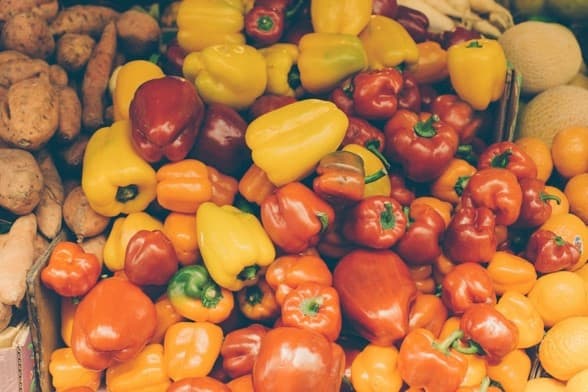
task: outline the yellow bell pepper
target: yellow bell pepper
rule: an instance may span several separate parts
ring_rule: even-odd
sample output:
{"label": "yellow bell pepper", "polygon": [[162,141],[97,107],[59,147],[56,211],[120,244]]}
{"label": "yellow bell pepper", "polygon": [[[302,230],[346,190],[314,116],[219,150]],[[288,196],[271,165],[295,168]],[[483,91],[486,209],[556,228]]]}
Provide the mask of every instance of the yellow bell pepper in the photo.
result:
{"label": "yellow bell pepper", "polygon": [[452,86],[462,100],[466,101],[476,110],[485,111],[491,102],[498,100],[502,95],[504,90],[507,70],[507,62],[505,54],[498,41],[490,39],[474,39],[450,46],[447,53],[447,65]]}
{"label": "yellow bell pepper", "polygon": [[528,355],[524,350],[517,349],[512,351],[501,359],[499,363],[495,364],[490,364],[487,369],[487,373],[490,379],[500,384],[504,392],[521,392],[526,391],[525,387],[531,370],[531,361]]}
{"label": "yellow bell pepper", "polygon": [[66,346],[70,347],[71,343],[71,337],[73,326],[73,317],[76,309],[79,303],[79,298],[65,297],[61,297],[60,300],[60,330],[62,339],[66,345]]}
{"label": "yellow bell pepper", "polygon": [[176,21],[178,28],[177,39],[180,46],[188,52],[199,51],[209,46],[219,44],[245,44],[245,38],[243,33],[244,25],[245,4],[244,0],[183,0],[179,7]]}
{"label": "yellow bell pepper", "polygon": [[237,291],[246,286],[254,285],[269,264],[275,259],[275,249],[273,244],[261,223],[255,215],[244,212],[231,205],[218,206],[211,202],[204,202],[198,209],[196,216],[196,225],[198,242],[203,261],[212,279],[220,286],[232,291]]}
{"label": "yellow bell pepper", "polygon": [[360,39],[354,35],[334,33],[308,33],[301,37],[298,45],[299,49],[298,67],[303,88],[310,93],[317,94],[325,93],[331,90],[348,77],[367,68],[368,60],[366,52]]}
{"label": "yellow bell pepper", "polygon": [[537,273],[532,263],[523,258],[504,251],[498,251],[491,258],[487,266],[487,271],[493,282],[494,288],[497,294],[501,295],[507,291],[516,291],[522,294],[527,294],[533,287],[537,279]]}
{"label": "yellow bell pepper", "polygon": [[150,80],[160,78],[165,76],[164,72],[159,66],[152,62],[144,60],[134,60],[126,63],[118,69],[114,85],[113,102],[113,107],[114,121],[129,120],[129,110],[131,102],[138,87],[145,82]]}
{"label": "yellow bell pepper", "polygon": [[341,33],[345,34],[356,35],[360,33],[368,23],[372,10],[372,0],[312,0],[310,11],[313,30],[318,33]]}
{"label": "yellow bell pepper", "polygon": [[304,91],[301,85],[299,71],[297,65],[297,60],[299,55],[299,51],[297,45],[286,43],[277,43],[258,50],[265,58],[267,70],[267,80],[266,93],[275,95],[286,96],[300,96]]}
{"label": "yellow bell pepper", "polygon": [[393,19],[380,15],[372,15],[366,27],[359,36],[367,54],[369,68],[375,70],[387,67],[393,67],[402,63],[413,64],[417,62],[419,58],[419,50],[417,44],[402,25]]}
{"label": "yellow bell pepper", "polygon": [[109,392],[166,392],[171,382],[164,369],[163,352],[163,344],[149,344],[135,357],[131,360],[116,364],[110,367],[106,371],[106,386]]}
{"label": "yellow bell pepper", "polygon": [[353,360],[351,364],[351,382],[355,391],[360,392],[377,392],[381,391],[392,392],[399,392],[403,384],[403,381],[397,368],[398,350],[395,346],[384,347],[371,344],[367,344],[362,350]]}
{"label": "yellow bell pepper", "polygon": [[98,130],[90,137],[84,154],[81,181],[82,188],[91,208],[99,214],[110,217],[125,213],[130,213],[142,211],[156,198],[156,172],[150,165],[137,154],[133,147],[131,139],[131,126],[129,121],[124,120],[113,123],[110,127],[105,127]]}
{"label": "yellow bell pepper", "polygon": [[346,145],[342,150],[354,153],[362,158],[366,176],[365,180],[366,184],[364,190],[364,198],[377,195],[382,196],[389,196],[391,193],[391,183],[386,169],[380,158],[363,146],[358,144],[351,143]]}
{"label": "yellow bell pepper", "polygon": [[495,306],[497,310],[516,325],[519,332],[518,348],[524,349],[531,347],[537,344],[542,340],[544,333],[544,323],[539,312],[535,308],[527,296],[515,291],[506,291],[500,298]]}
{"label": "yellow bell pepper", "polygon": [[336,150],[343,140],[348,126],[348,117],[331,102],[317,99],[305,99],[282,107],[260,116],[250,123],[246,131],[245,138],[247,146],[251,149],[253,162],[266,173],[269,179],[274,185],[279,186],[302,179],[313,171],[317,163],[327,154]]}
{"label": "yellow bell pepper", "polygon": [[251,46],[242,44],[221,44],[206,47],[202,51],[189,53],[185,58],[183,65],[183,73],[186,78],[194,83],[202,99],[207,103],[221,103],[238,110],[245,109],[253,103],[255,99],[263,94],[267,85],[267,73],[265,60],[261,53]]}
{"label": "yellow bell pepper", "polygon": [[124,217],[120,217],[116,219],[106,240],[103,252],[104,264],[110,271],[115,272],[124,269],[125,255],[127,245],[132,236],[141,230],[163,230],[163,223],[144,212],[136,212]]}
{"label": "yellow bell pepper", "polygon": [[56,392],[64,392],[71,388],[80,387],[86,387],[96,392],[101,384],[102,371],[97,371],[84,368],[77,362],[70,347],[56,349],[52,352],[49,363],[49,372],[52,378],[52,384]]}

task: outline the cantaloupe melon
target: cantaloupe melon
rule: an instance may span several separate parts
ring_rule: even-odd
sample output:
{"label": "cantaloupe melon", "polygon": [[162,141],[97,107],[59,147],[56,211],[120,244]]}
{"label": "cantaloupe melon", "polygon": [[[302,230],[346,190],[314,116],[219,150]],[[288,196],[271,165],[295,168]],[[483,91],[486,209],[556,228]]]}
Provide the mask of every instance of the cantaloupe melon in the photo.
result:
{"label": "cantaloupe melon", "polygon": [[520,118],[515,137],[534,136],[541,137],[550,147],[554,135],[558,131],[565,128],[576,125],[583,126],[588,126],[588,90],[581,87],[568,85],[564,85],[551,88],[534,97],[528,103],[519,114]]}
{"label": "cantaloupe melon", "polygon": [[498,39],[503,48],[507,58],[522,75],[522,84],[521,91],[525,94],[536,94],[552,87],[568,83],[578,72],[582,63],[582,55],[580,46],[574,34],[567,28],[560,24],[535,21],[527,21],[515,25],[506,31]]}

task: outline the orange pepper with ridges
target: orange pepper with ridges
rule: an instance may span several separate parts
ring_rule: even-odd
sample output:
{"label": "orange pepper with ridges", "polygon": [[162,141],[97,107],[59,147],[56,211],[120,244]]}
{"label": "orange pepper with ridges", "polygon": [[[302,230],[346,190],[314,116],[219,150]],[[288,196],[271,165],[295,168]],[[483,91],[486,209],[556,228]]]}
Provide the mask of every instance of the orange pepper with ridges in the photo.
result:
{"label": "orange pepper with ridges", "polygon": [[505,291],[497,302],[496,309],[515,324],[519,331],[519,335],[518,348],[528,348],[537,344],[542,340],[544,333],[544,323],[541,316],[527,296],[516,291]]}
{"label": "orange pepper with ridges", "polygon": [[459,203],[462,194],[471,176],[475,173],[477,169],[466,161],[458,158],[454,158],[440,176],[432,182],[430,189],[432,195],[444,201],[449,202],[455,205]]}
{"label": "orange pepper with ridges", "polygon": [[484,380],[487,374],[487,363],[484,357],[474,354],[464,354],[458,352],[457,355],[463,356],[468,365],[466,373],[460,387],[474,387],[480,385]]}
{"label": "orange pepper with ridges", "polygon": [[280,306],[276,299],[272,289],[268,284],[265,279],[261,278],[255,285],[245,287],[237,292],[237,300],[241,311],[244,316],[251,320],[262,321],[272,320],[278,317],[280,312]]}
{"label": "orange pepper with ridges", "polygon": [[384,347],[372,344],[368,344],[354,359],[351,366],[351,382],[355,391],[360,392],[375,392],[379,391],[394,392],[400,391],[403,381],[397,368],[398,350],[395,346]]}
{"label": "orange pepper with ridges", "polygon": [[522,294],[527,294],[533,287],[537,279],[537,273],[532,263],[523,258],[504,251],[497,251],[490,260],[487,266],[487,270],[492,280],[496,293],[500,295],[507,291],[516,291]]}
{"label": "orange pepper with ridges", "polygon": [[115,364],[106,370],[106,385],[109,392],[166,392],[171,382],[164,369],[163,360],[163,346],[160,344],[150,344],[145,347],[137,356],[127,361]]}
{"label": "orange pepper with ridges", "polygon": [[456,316],[451,316],[444,323],[440,333],[439,332],[438,340],[443,340],[460,328],[460,317]]}
{"label": "orange pepper with ridges", "polygon": [[448,310],[440,298],[432,294],[419,294],[413,303],[409,315],[409,331],[419,328],[425,328],[432,332],[435,337],[439,336],[443,326],[447,319],[448,315]]}
{"label": "orange pepper with ridges", "polygon": [[523,350],[517,349],[504,356],[499,363],[490,365],[488,366],[487,373],[490,379],[500,384],[504,392],[521,392],[527,390],[525,389],[531,368],[531,361],[527,353]]}
{"label": "orange pepper with ridges", "polygon": [[209,177],[208,168],[203,162],[193,159],[185,159],[180,161],[168,163],[159,168],[156,173],[157,183],[156,190],[158,203],[163,207],[172,211],[186,213],[195,213],[200,204],[211,199],[213,194],[213,188],[211,180]]}
{"label": "orange pepper with ridges", "polygon": [[49,363],[49,372],[52,378],[52,384],[57,392],[62,392],[75,387],[86,387],[95,392],[100,386],[102,371],[97,371],[84,368],[75,358],[71,349],[71,347],[55,349],[51,355]]}
{"label": "orange pepper with ridges", "polygon": [[443,218],[446,228],[450,221],[453,210],[453,206],[451,203],[447,202],[435,197],[422,196],[413,200],[411,204],[411,208],[415,205],[422,203],[428,205],[434,209]]}
{"label": "orange pepper with ridges", "polygon": [[184,266],[189,265],[196,264],[200,258],[196,232],[196,218],[194,214],[186,214],[175,212],[171,212],[165,219],[163,225],[163,232],[171,242],[176,252],[180,264]]}
{"label": "orange pepper with ridges", "polygon": [[155,305],[157,320],[157,324],[155,332],[149,343],[162,343],[167,329],[172,325],[178,322],[186,320],[183,316],[176,311],[166,294],[164,294],[156,300]]}
{"label": "orange pepper with ridges", "polygon": [[409,268],[411,276],[415,283],[418,291],[425,294],[433,294],[436,288],[436,284],[433,275],[433,269],[431,265],[423,265]]}
{"label": "orange pepper with ridges", "polygon": [[443,254],[438,257],[435,261],[433,265],[433,275],[436,283],[439,284],[442,282],[444,276],[448,273],[454,268],[456,264],[448,258]]}
{"label": "orange pepper with ridges", "polygon": [[447,66],[447,53],[437,41],[425,41],[417,44],[418,52],[418,59],[416,63],[408,65],[407,70],[412,73],[412,74],[418,83],[433,83],[441,81],[447,78],[449,74]]}
{"label": "orange pepper with ridges", "polygon": [[238,191],[238,181],[234,178],[220,172],[212,166],[208,165],[207,168],[209,179],[212,185],[212,195],[210,201],[218,205],[232,204]]}
{"label": "orange pepper with ridges", "polygon": [[264,199],[274,191],[276,187],[269,179],[266,173],[259,166],[252,164],[239,181],[238,186],[239,193],[248,201],[260,205]]}

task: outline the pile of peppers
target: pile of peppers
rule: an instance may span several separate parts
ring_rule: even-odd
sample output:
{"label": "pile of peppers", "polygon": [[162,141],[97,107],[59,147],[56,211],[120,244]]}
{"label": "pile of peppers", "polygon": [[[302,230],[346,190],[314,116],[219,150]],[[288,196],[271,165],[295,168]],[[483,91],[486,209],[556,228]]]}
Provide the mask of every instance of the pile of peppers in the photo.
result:
{"label": "pile of peppers", "polygon": [[219,1],[185,0],[179,5],[177,41],[169,45],[161,66],[137,59],[120,67],[113,91],[115,122],[92,133],[84,155],[81,184],[91,209],[112,220],[102,254],[87,252],[76,242],[57,243],[42,274],[42,282],[61,296],[61,334],[64,345],[52,353],[49,368],[56,391],[96,391],[104,383],[110,392],[157,391],[282,391],[423,391],[427,392],[522,391],[532,366],[527,349],[539,344],[545,327],[527,296],[539,275],[583,264],[578,246],[542,228],[558,198],[547,193],[532,159],[513,142],[488,140],[493,104],[503,93],[507,64],[499,43],[464,29],[438,34],[427,33],[428,21],[423,14],[389,0],[231,0]]}

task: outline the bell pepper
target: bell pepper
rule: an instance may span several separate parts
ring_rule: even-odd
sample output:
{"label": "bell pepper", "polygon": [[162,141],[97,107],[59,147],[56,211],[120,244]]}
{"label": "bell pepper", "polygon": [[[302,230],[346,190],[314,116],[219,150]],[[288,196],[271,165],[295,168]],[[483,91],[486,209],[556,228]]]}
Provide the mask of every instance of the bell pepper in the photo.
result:
{"label": "bell pepper", "polygon": [[326,263],[321,257],[314,255],[284,255],[277,258],[268,268],[265,275],[265,278],[269,286],[274,290],[276,299],[278,304],[282,305],[287,295],[293,290],[303,283],[314,283],[328,286],[332,286],[332,275]]}
{"label": "bell pepper", "polygon": [[388,177],[391,185],[391,189],[390,196],[395,199],[403,206],[409,206],[415,199],[415,194],[413,190],[408,188],[406,184],[405,177],[398,171],[393,172],[389,173]]}
{"label": "bell pepper", "polygon": [[115,220],[104,246],[103,255],[105,266],[112,272],[124,270],[126,248],[130,240],[135,234],[141,230],[162,230],[163,226],[159,220],[144,212],[131,213],[124,217],[120,217]]}
{"label": "bell pepper", "polygon": [[421,97],[419,84],[412,74],[412,73],[407,70],[402,71],[403,79],[403,86],[398,96],[398,108],[404,109],[415,112],[421,112]]}
{"label": "bell pepper", "polygon": [[471,176],[463,193],[461,203],[465,206],[484,207],[490,209],[495,215],[495,224],[502,225],[508,226],[516,222],[520,213],[522,202],[522,189],[516,176],[510,170],[502,168],[487,168],[479,170]]}
{"label": "bell pepper", "polygon": [[304,91],[301,85],[300,76],[297,64],[299,54],[299,50],[296,45],[287,43],[277,43],[259,50],[264,57],[266,62],[268,79],[265,93],[281,96],[299,97]]}
{"label": "bell pepper", "polygon": [[118,121],[107,127],[102,128],[93,133],[89,140],[85,150],[82,168],[81,185],[90,206],[98,214],[111,217],[122,213],[126,214],[143,211],[156,196],[155,188],[156,182],[155,170],[134,150],[131,140],[131,126],[129,121]]}
{"label": "bell pepper", "polygon": [[186,319],[178,312],[176,310],[172,304],[167,294],[163,294],[154,302],[157,318],[157,324],[156,329],[149,343],[162,343],[166,332],[169,327],[177,322],[186,321]]}
{"label": "bell pepper", "polygon": [[147,81],[139,86],[130,104],[129,115],[132,128],[132,141],[136,152],[144,159],[149,162],[158,162],[165,158],[173,162],[182,160],[186,157],[194,144],[204,115],[204,105],[193,85],[184,79],[173,76],[167,76]]}
{"label": "bell pepper", "polygon": [[456,266],[444,276],[442,283],[441,296],[444,303],[452,313],[458,315],[462,314],[473,305],[478,303],[487,304],[496,304],[496,294],[491,277],[485,268],[475,263],[463,263]]}
{"label": "bell pepper", "polygon": [[493,282],[496,293],[500,295],[507,291],[515,291],[526,295],[533,287],[537,279],[537,273],[532,263],[523,258],[504,251],[497,251],[490,260],[486,268]]}
{"label": "bell pepper", "polygon": [[106,370],[106,386],[110,392],[166,392],[171,383],[164,369],[163,352],[163,345],[159,344],[149,344],[133,358],[122,363],[115,364]]}
{"label": "bell pepper", "polygon": [[440,41],[444,48],[447,49],[452,46],[456,44],[468,41],[474,39],[479,39],[483,37],[478,31],[460,26],[456,26],[456,28],[450,31],[445,31],[441,33]]}
{"label": "bell pepper", "polygon": [[357,144],[366,148],[379,157],[386,165],[387,161],[382,154],[385,144],[385,137],[382,131],[374,126],[363,118],[352,116],[348,116],[349,120],[349,124],[344,138],[341,144],[343,146],[350,144]]}
{"label": "bell pepper", "polygon": [[272,289],[264,279],[260,279],[255,285],[245,287],[237,292],[237,300],[242,314],[250,320],[263,321],[274,320],[280,315],[280,306],[277,302]]}
{"label": "bell pepper", "polygon": [[245,135],[246,143],[252,151],[252,158],[254,163],[265,172],[272,183],[277,186],[281,186],[293,181],[297,181],[305,177],[313,171],[317,163],[327,154],[336,150],[343,140],[348,124],[347,116],[331,102],[315,99],[306,99],[282,107],[257,118],[249,124]]}
{"label": "bell pepper", "polygon": [[260,205],[266,197],[273,193],[277,188],[270,180],[265,172],[259,166],[252,164],[239,181],[238,186],[239,193],[248,201]]}
{"label": "bell pepper", "polygon": [[463,159],[454,158],[438,178],[431,183],[430,190],[432,195],[440,199],[455,205],[459,203],[462,194],[471,176],[476,172],[476,168]]}
{"label": "bell pepper", "polygon": [[254,323],[245,327],[232,331],[226,335],[221,348],[222,366],[231,378],[236,378],[251,373],[260,348],[262,340],[269,329],[261,324]]}
{"label": "bell pepper", "polygon": [[112,90],[113,112],[114,121],[126,120],[130,119],[129,109],[137,89],[144,83],[151,80],[165,77],[164,71],[156,64],[150,61],[137,59],[129,61],[122,65],[112,75],[114,86]]}
{"label": "bell pepper", "polygon": [[71,347],[76,360],[85,368],[96,370],[102,370],[108,368],[116,362],[124,362],[134,357],[141,352],[155,332],[157,321],[156,311],[153,303],[142,290],[125,279],[113,277],[101,280],[81,301],[77,308],[74,316],[71,341]]}
{"label": "bell pepper", "polygon": [[353,76],[350,76],[333,88],[329,94],[329,100],[332,102],[349,117],[356,115],[354,107],[353,94],[353,84],[352,82]]}
{"label": "bell pepper", "polygon": [[200,257],[196,235],[196,223],[195,214],[185,214],[174,212],[170,212],[164,220],[162,231],[171,242],[173,246],[179,263],[184,266],[194,264],[198,261]]}
{"label": "bell pepper", "polygon": [[251,105],[265,91],[267,83],[267,71],[264,57],[254,48],[248,45],[232,43],[208,46],[200,51],[189,53],[184,60],[183,67],[183,74],[185,78],[194,83],[199,94],[206,104],[217,103],[224,104],[238,110],[244,109]]}
{"label": "bell pepper", "polygon": [[[280,95],[264,94],[255,100],[253,104],[249,107],[248,114],[250,121],[255,119],[260,116],[269,112],[297,101],[296,97],[290,96]],[[268,77],[269,79],[269,72]]]}
{"label": "bell pepper", "polygon": [[336,0],[312,0],[311,5],[310,12],[313,30],[318,33],[339,33],[353,35],[358,35],[368,24],[372,9],[372,0],[344,0],[340,1]]}
{"label": "bell pepper", "polygon": [[397,66],[403,63],[411,64],[417,62],[419,57],[419,50],[414,40],[403,26],[397,21],[391,18],[381,15],[372,15],[366,27],[359,35],[361,41],[367,54],[369,69],[379,69],[393,67]]}
{"label": "bell pepper", "polygon": [[544,333],[544,323],[539,313],[526,295],[516,291],[509,290],[502,294],[495,307],[497,311],[516,325],[519,337],[517,348],[525,349],[536,345],[542,340]]}
{"label": "bell pepper", "polygon": [[207,166],[208,177],[212,186],[212,193],[210,201],[218,205],[232,205],[238,192],[238,181],[232,177],[222,173],[212,166]]}
{"label": "bell pepper", "polygon": [[124,266],[125,275],[133,283],[140,286],[153,285],[159,286],[165,285],[178,269],[178,260],[172,243],[161,230],[140,230],[131,237],[126,247]]}
{"label": "bell pepper", "polygon": [[284,7],[273,7],[258,2],[245,14],[244,27],[246,37],[256,46],[267,46],[276,43],[282,37],[285,27],[285,21],[286,17]]}
{"label": "bell pepper", "polygon": [[310,189],[299,182],[291,182],[279,188],[263,200],[260,207],[261,220],[263,227],[274,244],[287,253],[298,253],[316,245],[324,232],[330,229],[335,217],[333,208]]}
{"label": "bell pepper", "polygon": [[411,307],[409,315],[409,331],[421,328],[427,329],[437,338],[440,334],[442,328],[448,317],[448,309],[438,295],[419,293]]}
{"label": "bell pepper", "polygon": [[[466,361],[468,365],[466,373],[459,389],[455,392],[488,392],[486,388],[490,387],[490,380],[487,376],[487,361],[483,356],[474,354],[465,354],[457,352],[457,355],[461,355]],[[501,392],[500,390],[495,392]]]}
{"label": "bell pepper", "polygon": [[502,391],[507,392],[511,392],[524,391],[529,379],[532,364],[528,354],[523,350],[518,349],[512,351],[506,355],[496,364],[488,364],[487,373],[489,378],[500,385]]}
{"label": "bell pepper", "polygon": [[355,249],[340,259],[334,270],[333,276],[334,286],[338,291],[344,317],[349,320],[358,334],[372,343],[380,345],[390,345],[402,339],[408,331],[409,307],[416,297],[417,293],[415,284],[406,265],[395,252],[387,250],[378,251],[359,249]]}
{"label": "bell pepper", "polygon": [[52,385],[56,392],[63,392],[75,387],[87,387],[92,391],[96,391],[100,388],[102,374],[102,370],[94,370],[83,367],[76,359],[71,348],[65,347],[55,349],[51,354],[48,367],[48,371],[51,376]]}
{"label": "bell pepper", "polygon": [[517,179],[529,178],[534,179],[537,177],[537,167],[533,160],[523,149],[513,142],[507,141],[500,141],[492,144],[485,149],[479,157],[477,168],[479,170],[492,167],[508,169],[516,175]]}
{"label": "bell pepper", "polygon": [[[438,337],[438,340],[443,340],[449,337],[450,335],[455,334],[455,332],[459,330],[461,316],[453,315],[448,318],[445,322]],[[463,353],[456,352],[456,355],[462,358],[465,358]],[[453,344],[458,344],[457,342]],[[461,339],[462,335],[459,339]]]}
{"label": "bell pepper", "polygon": [[533,264],[536,271],[543,274],[569,269],[579,262],[581,254],[578,248],[555,233],[549,230],[539,229],[531,234],[524,251],[524,256]]}
{"label": "bell pepper", "polygon": [[341,222],[342,219],[336,217],[334,228],[335,229],[325,234],[317,245],[317,249],[322,257],[333,259],[339,259],[357,247],[345,239],[340,232]]}
{"label": "bell pepper", "polygon": [[230,389],[231,392],[254,392],[252,378],[251,373],[231,380],[226,384]]}
{"label": "bell pepper", "polygon": [[199,208],[196,215],[196,222],[198,242],[203,261],[213,280],[220,286],[232,291],[237,291],[246,286],[256,284],[259,275],[275,259],[275,248],[260,222],[254,215],[242,211],[232,205],[218,206],[210,202],[205,202]]}
{"label": "bell pepper", "polygon": [[518,179],[522,192],[522,201],[520,213],[518,219],[513,225],[514,227],[533,228],[541,226],[552,215],[552,206],[550,201],[560,204],[562,199],[555,195],[550,194],[545,191],[545,182],[537,178],[526,177]]}
{"label": "bell pepper", "polygon": [[422,12],[416,9],[401,5],[398,5],[396,15],[394,18],[398,23],[402,25],[411,37],[416,43],[420,43],[426,41],[429,37],[428,29],[430,24],[427,16]]}
{"label": "bell pepper", "polygon": [[393,116],[396,112],[398,108],[398,96],[403,86],[404,79],[402,74],[396,68],[386,68],[382,69],[365,71],[360,72],[353,77],[353,93],[354,109],[355,113],[363,118],[371,120],[385,120]]}
{"label": "bell pepper", "polygon": [[322,334],[329,340],[334,341],[339,337],[342,326],[342,319],[338,292],[332,287],[310,282],[306,282],[299,285],[287,294],[281,306],[281,318],[283,326],[309,329]]}
{"label": "bell pepper", "polygon": [[387,196],[372,196],[364,199],[353,206],[347,213],[343,219],[342,229],[342,233],[345,238],[359,245],[374,249],[386,249],[391,247],[397,243],[405,234],[407,223],[407,217],[403,211],[403,207],[394,198]]}
{"label": "bell pepper", "polygon": [[414,203],[409,207],[404,207],[404,212],[407,220],[405,232],[396,244],[394,249],[403,260],[409,265],[423,265],[432,264],[441,255],[442,251],[440,243],[445,230],[445,223],[443,217],[432,207],[423,203]]}
{"label": "bell pepper", "polygon": [[300,79],[303,89],[312,94],[320,94],[327,93],[348,77],[367,68],[368,64],[368,57],[361,40],[356,36],[348,34],[321,32],[314,32],[303,35],[298,44],[299,51],[298,64]]}
{"label": "bell pepper", "polygon": [[433,101],[431,107],[432,113],[438,116],[443,121],[451,126],[458,132],[460,143],[465,144],[470,143],[481,127],[483,122],[481,116],[475,112],[470,104],[460,99],[457,95],[451,94],[444,94],[436,97]]}
{"label": "bell pepper", "polygon": [[319,333],[307,329],[288,327],[279,327],[269,330],[261,342],[259,353],[253,367],[253,385],[256,392],[271,392],[275,391],[288,392],[311,391],[338,392],[341,384],[345,363],[345,357],[343,349],[337,344],[330,341]]}
{"label": "bell pepper", "polygon": [[[167,44],[161,58],[160,57],[161,66],[165,74],[167,75],[182,76],[182,67],[183,61],[187,53],[179,44],[176,38],[174,38]],[[179,6],[179,2],[175,4]]]}
{"label": "bell pepper", "polygon": [[464,334],[464,339],[468,339],[473,341],[480,346],[489,363],[496,363],[507,354],[516,349],[518,345],[518,341],[519,337],[516,325],[495,309],[494,305],[483,303],[478,303],[470,306],[463,314],[460,321],[460,328]]}
{"label": "bell pepper", "polygon": [[189,320],[202,322],[207,321],[215,323],[219,323],[228,318],[234,306],[234,298],[233,293],[226,289],[219,287],[210,277],[208,272],[204,266],[200,265],[191,265],[182,268],[176,272],[170,280],[167,289],[167,294],[172,305],[178,313]]}
{"label": "bell pepper", "polygon": [[437,286],[433,274],[433,269],[432,265],[422,265],[420,266],[415,266],[409,267],[410,272],[413,280],[419,293],[424,294],[432,294],[436,292]]}
{"label": "bell pepper", "polygon": [[423,388],[428,392],[455,392],[460,385],[467,371],[467,362],[462,356],[458,356],[451,347],[454,343],[462,337],[463,332],[457,330],[442,341],[436,341],[434,335],[428,330],[422,328],[411,331],[403,340],[399,348],[398,363],[398,370],[405,383],[414,388]]}
{"label": "bell pepper", "polygon": [[57,244],[52,250],[47,264],[41,271],[41,282],[47,287],[51,289],[63,297],[76,297],[85,295],[97,282],[101,272],[101,263],[93,253],[86,253],[82,247],[76,243],[68,241],[64,241]]}
{"label": "bell pepper", "polygon": [[417,44],[418,54],[418,62],[408,65],[407,70],[410,71],[418,83],[434,83],[442,81],[448,77],[447,60],[447,53],[438,42],[432,41],[426,41]]}
{"label": "bell pepper", "polygon": [[363,196],[364,199],[371,196],[389,196],[391,191],[391,186],[386,167],[384,161],[381,160],[378,155],[366,147],[353,143],[344,146],[342,150],[353,153],[361,157],[363,161],[363,165],[365,176],[364,180],[365,186]]}
{"label": "bell pepper", "polygon": [[386,16],[390,18],[395,18],[397,13],[398,5],[396,0],[372,0],[372,14],[377,15],[382,15]]}
{"label": "bell pepper", "polygon": [[500,99],[504,91],[507,69],[507,60],[503,49],[497,40],[481,38],[458,43],[448,48],[448,67],[451,84],[461,99],[467,102],[476,110],[482,111],[487,109],[490,103]]}
{"label": "bell pepper", "polygon": [[212,45],[221,44],[241,44],[245,43],[245,38],[243,34],[244,25],[245,3],[241,0],[215,0],[211,1],[205,0],[190,0],[186,1],[182,1],[178,10],[176,21],[178,29],[177,38],[179,45],[185,50],[189,52],[201,50]]}
{"label": "bell pepper", "polygon": [[173,382],[167,390],[167,392],[232,392],[230,388],[225,384],[218,380],[212,377],[207,376],[203,377],[189,377]]}
{"label": "bell pepper", "polygon": [[312,188],[316,195],[326,201],[335,208],[341,208],[346,207],[362,199],[365,187],[363,161],[360,156],[348,151],[334,151],[324,156],[319,162],[316,168],[316,172],[317,176],[313,179]]}
{"label": "bell pepper", "polygon": [[351,382],[356,392],[373,392],[377,391],[400,392],[403,382],[397,367],[398,350],[395,346],[383,347],[368,343],[355,358],[352,363],[351,370]]}
{"label": "bell pepper", "polygon": [[76,309],[79,304],[80,299],[75,297],[66,297],[60,296],[60,335],[63,341],[67,347],[71,347],[71,334],[73,326],[73,319]]}
{"label": "bell pepper", "polygon": [[458,148],[458,135],[452,127],[441,121],[435,116],[424,112],[419,114],[407,110],[401,109],[386,123],[384,130],[386,139],[385,156],[390,159],[400,163],[404,172],[408,178],[416,182],[425,182],[434,180],[440,176],[452,160]]}
{"label": "bell pepper", "polygon": [[483,263],[489,261],[497,250],[497,241],[495,229],[496,223],[495,216],[489,208],[483,207],[474,208],[472,207],[460,207],[456,211],[447,228],[444,235],[443,250],[446,256],[451,260],[458,263],[473,262]]}
{"label": "bell pepper", "polygon": [[206,321],[198,322],[187,321],[176,323],[169,327],[165,335],[164,342],[164,367],[168,376],[174,381],[189,377],[204,377],[210,373],[219,355],[223,340],[223,330],[217,325]]}

